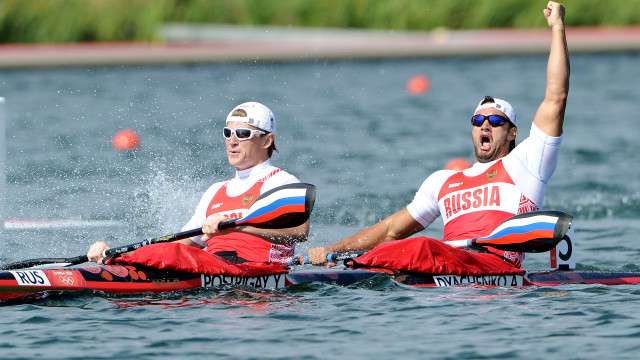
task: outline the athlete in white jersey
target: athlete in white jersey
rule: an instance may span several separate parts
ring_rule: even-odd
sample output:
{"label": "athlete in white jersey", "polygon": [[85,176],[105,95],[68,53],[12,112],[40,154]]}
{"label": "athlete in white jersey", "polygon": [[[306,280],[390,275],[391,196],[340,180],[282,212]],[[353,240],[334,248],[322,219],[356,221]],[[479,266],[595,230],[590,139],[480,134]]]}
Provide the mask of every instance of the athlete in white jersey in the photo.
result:
{"label": "athlete in white jersey", "polygon": [[[309,260],[314,264],[326,264],[326,254],[371,249],[385,241],[405,239],[429,226],[438,216],[442,216],[445,224],[444,240],[466,239],[486,236],[505,219],[520,213],[539,209],[543,202],[546,185],[556,166],[569,87],[569,59],[564,26],[564,6],[551,0],[542,12],[552,30],[551,46],[547,67],[547,82],[545,96],[534,117],[530,136],[516,147],[515,142],[518,132],[516,114],[509,102],[487,96],[478,105],[472,117],[472,138],[476,157],[474,166],[464,171],[438,171],[427,178],[418,191],[413,201],[407,207],[376,224],[338,242],[324,247],[313,248],[309,252]],[[523,254],[505,252],[495,249],[488,249],[513,266],[519,267],[523,259]]]}
{"label": "athlete in white jersey", "polygon": [[[202,227],[204,235],[178,241],[183,244],[200,248],[206,247],[208,252],[238,263],[246,261],[272,263],[286,266],[292,258],[296,242],[306,241],[309,230],[309,221],[297,227],[282,229],[262,229],[250,226],[239,226],[225,230],[218,230],[218,224],[232,218],[242,217],[251,204],[263,193],[281,185],[300,182],[296,177],[272,165],[269,159],[276,148],[275,143],[276,120],[272,112],[265,106],[256,102],[248,102],[236,106],[226,118],[226,125],[223,130],[229,164],[236,169],[236,175],[233,179],[212,185],[204,194],[193,216],[182,230],[188,230]],[[102,252],[110,247],[104,242],[100,241],[92,245],[87,255],[91,261],[102,262]]]}
{"label": "athlete in white jersey", "polygon": [[[183,227],[183,231],[201,227],[211,215],[223,216],[226,220],[244,217],[247,210],[253,201],[261,194],[278,186],[299,182],[297,178],[282,170],[271,165],[270,160],[246,170],[237,170],[234,179],[212,185],[204,194],[199,203],[193,216],[187,224]],[[298,236],[307,232],[293,233],[288,236],[261,237],[260,233],[243,231],[236,231],[207,238],[203,236],[194,237],[190,239],[198,247],[206,248],[208,252],[222,257],[230,261],[238,263],[247,261],[279,264],[287,268],[294,255],[295,241],[305,240],[307,238]]]}
{"label": "athlete in white jersey", "polygon": [[[546,185],[556,167],[562,137],[553,137],[544,133],[533,124],[530,136],[503,158],[487,162],[476,162],[471,168],[461,171],[445,170],[437,171],[426,179],[407,208],[410,215],[426,229],[438,216],[442,216],[445,227],[443,241],[474,238],[487,235],[506,219],[515,215],[540,209],[543,202]],[[490,249],[519,267],[524,259],[524,254]],[[491,98],[489,105],[500,104],[511,107],[504,100]],[[511,116],[515,127],[515,112]]]}

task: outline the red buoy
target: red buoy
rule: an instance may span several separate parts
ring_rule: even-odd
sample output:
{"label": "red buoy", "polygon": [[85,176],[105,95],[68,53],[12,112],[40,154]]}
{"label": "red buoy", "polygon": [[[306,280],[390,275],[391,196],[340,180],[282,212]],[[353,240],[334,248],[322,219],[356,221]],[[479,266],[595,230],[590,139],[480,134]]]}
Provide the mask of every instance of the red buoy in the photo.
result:
{"label": "red buoy", "polygon": [[471,166],[470,162],[463,158],[455,158],[451,160],[445,165],[445,170],[454,170],[458,171],[466,169],[471,167]]}
{"label": "red buoy", "polygon": [[113,137],[111,141],[111,144],[114,149],[122,151],[128,151],[136,149],[140,146],[140,140],[138,135],[135,131],[128,129],[124,129],[117,132]]}
{"label": "red buoy", "polygon": [[421,75],[415,75],[409,79],[406,85],[406,90],[409,94],[414,95],[418,95],[426,93],[430,90],[430,81],[427,76]]}

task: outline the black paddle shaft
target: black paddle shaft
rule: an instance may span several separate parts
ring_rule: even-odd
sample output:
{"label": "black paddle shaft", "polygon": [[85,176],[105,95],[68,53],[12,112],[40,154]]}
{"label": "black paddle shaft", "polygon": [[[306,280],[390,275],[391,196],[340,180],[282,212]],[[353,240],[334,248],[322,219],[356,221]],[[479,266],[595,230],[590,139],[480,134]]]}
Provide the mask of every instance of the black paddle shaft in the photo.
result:
{"label": "black paddle shaft", "polygon": [[144,240],[143,241],[127,245],[111,248],[104,251],[105,257],[109,257],[119,255],[128,252],[136,250],[142,247],[158,243],[169,242],[175,241],[201,235],[203,234],[202,228],[195,229],[189,230],[166,236]]}

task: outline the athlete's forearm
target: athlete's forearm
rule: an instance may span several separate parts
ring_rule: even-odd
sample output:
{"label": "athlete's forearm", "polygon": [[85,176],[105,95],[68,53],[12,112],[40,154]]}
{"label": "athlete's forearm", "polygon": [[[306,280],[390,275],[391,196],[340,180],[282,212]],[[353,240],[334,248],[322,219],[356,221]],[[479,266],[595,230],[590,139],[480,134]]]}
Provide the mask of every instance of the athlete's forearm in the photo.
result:
{"label": "athlete's forearm", "polygon": [[552,28],[552,39],[547,68],[547,86],[545,98],[549,100],[561,104],[564,112],[564,107],[569,90],[570,66],[569,54],[567,45],[564,25],[554,25]]}
{"label": "athlete's forearm", "polygon": [[388,223],[384,220],[368,228],[362,230],[357,233],[325,247],[328,253],[337,253],[353,251],[361,251],[373,249],[376,246],[387,240]]}
{"label": "athlete's forearm", "polygon": [[415,220],[410,214],[406,207],[400,211],[372,226],[363,230],[336,243],[325,247],[326,251],[332,253],[369,250],[382,243],[388,241],[402,239],[406,238],[424,229],[424,227]]}
{"label": "athlete's forearm", "polygon": [[546,134],[550,136],[557,137],[563,133],[563,127],[564,117],[569,90],[570,62],[565,32],[564,19],[564,8],[560,4],[553,2],[549,2],[548,8],[544,11],[552,33],[550,51],[547,66],[545,97],[538,109],[534,118],[534,124]]}

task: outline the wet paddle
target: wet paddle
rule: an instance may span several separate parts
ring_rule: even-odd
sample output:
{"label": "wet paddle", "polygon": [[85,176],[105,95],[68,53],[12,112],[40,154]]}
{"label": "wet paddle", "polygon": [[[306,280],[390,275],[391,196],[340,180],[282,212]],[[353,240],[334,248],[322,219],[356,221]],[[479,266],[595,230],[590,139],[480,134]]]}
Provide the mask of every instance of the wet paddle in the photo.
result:
{"label": "wet paddle", "polygon": [[[501,223],[489,236],[465,240],[446,241],[445,243],[452,246],[462,248],[462,247],[481,248],[487,246],[506,251],[536,253],[550,251],[563,239],[571,225],[573,218],[570,214],[558,211],[535,211],[514,216]],[[327,254],[327,261],[332,262],[355,258],[362,255],[367,251],[355,251],[353,252]],[[302,264],[308,264],[308,256],[302,256],[293,260],[293,265]]]}
{"label": "wet paddle", "polygon": [[[310,184],[297,183],[284,185],[273,189],[259,196],[252,204],[243,218],[229,220],[220,224],[219,229],[226,229],[244,225],[250,225],[254,227],[273,229],[294,227],[304,224],[309,218],[315,202],[315,186]],[[201,228],[181,232],[174,234],[146,240],[132,244],[109,249],[104,252],[104,256],[113,256],[135,250],[141,247],[157,243],[170,242],[204,234]],[[0,268],[0,270],[12,270],[48,264],[60,263],[68,266],[89,261],[86,255],[67,258],[49,258],[31,259],[9,264]]]}

